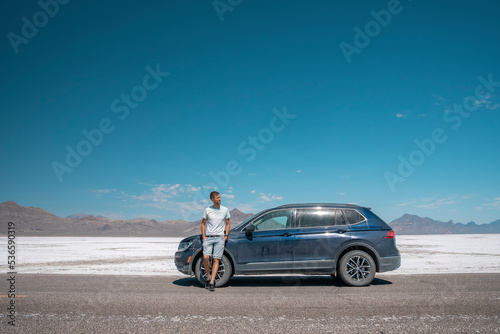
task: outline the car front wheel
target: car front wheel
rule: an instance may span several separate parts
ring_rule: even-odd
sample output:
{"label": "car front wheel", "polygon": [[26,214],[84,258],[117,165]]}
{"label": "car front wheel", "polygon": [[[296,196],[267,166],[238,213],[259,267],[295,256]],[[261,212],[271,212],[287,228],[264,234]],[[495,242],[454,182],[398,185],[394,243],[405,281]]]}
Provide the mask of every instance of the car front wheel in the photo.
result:
{"label": "car front wheel", "polygon": [[351,286],[364,286],[370,284],[374,278],[376,270],[376,266],[372,257],[366,252],[358,250],[353,250],[345,254],[341,259],[339,263],[338,274],[343,282]]}
{"label": "car front wheel", "polygon": [[[232,275],[232,267],[231,263],[227,257],[223,255],[222,259],[219,260],[219,267],[214,282],[217,287],[223,286],[227,284]],[[200,284],[204,286],[207,282],[207,274],[203,262],[203,256],[200,256],[197,261],[195,265],[195,276]]]}

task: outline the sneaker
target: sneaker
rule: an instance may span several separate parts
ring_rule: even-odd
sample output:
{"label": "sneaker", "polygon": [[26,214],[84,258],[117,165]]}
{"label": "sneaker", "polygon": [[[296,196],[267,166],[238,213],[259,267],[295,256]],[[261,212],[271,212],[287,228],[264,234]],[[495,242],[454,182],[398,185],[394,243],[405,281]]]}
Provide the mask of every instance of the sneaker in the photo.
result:
{"label": "sneaker", "polygon": [[215,284],[211,283],[209,285],[209,291],[215,291]]}
{"label": "sneaker", "polygon": [[209,284],[210,286],[209,282],[206,282],[205,287],[205,289],[209,289]]}

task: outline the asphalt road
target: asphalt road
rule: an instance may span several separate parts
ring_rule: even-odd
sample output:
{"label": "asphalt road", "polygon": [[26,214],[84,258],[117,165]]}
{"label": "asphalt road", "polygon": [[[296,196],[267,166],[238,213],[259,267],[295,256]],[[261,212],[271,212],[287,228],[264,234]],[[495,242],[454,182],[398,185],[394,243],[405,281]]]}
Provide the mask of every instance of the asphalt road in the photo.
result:
{"label": "asphalt road", "polygon": [[[325,276],[297,277],[234,277],[228,286],[211,292],[199,286],[193,277],[56,275],[39,275],[17,274],[13,286],[6,280],[10,277],[2,273],[0,287],[0,332],[5,333],[194,333],[303,333],[307,331],[314,333],[491,333],[500,332],[500,274],[461,274],[397,276],[381,275],[368,287],[356,288],[344,286],[340,281]],[[15,301],[15,327],[9,325],[8,309],[11,300]],[[8,288],[15,288],[16,299],[8,298]]]}

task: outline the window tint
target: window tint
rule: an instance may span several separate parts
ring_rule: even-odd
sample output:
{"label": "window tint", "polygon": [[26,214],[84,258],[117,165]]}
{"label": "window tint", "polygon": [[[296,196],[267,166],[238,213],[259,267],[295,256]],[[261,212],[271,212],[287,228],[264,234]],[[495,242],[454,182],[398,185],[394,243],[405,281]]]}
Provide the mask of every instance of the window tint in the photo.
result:
{"label": "window tint", "polygon": [[341,210],[335,209],[304,209],[302,210],[298,210],[298,218],[300,227],[315,227],[326,226],[345,225],[345,221],[342,214]]}
{"label": "window tint", "polygon": [[336,214],[336,225],[347,225],[347,224],[342,213],[342,210],[338,209],[335,210]]}
{"label": "window tint", "polygon": [[275,211],[264,215],[258,219],[254,223],[256,231],[261,231],[282,229],[289,228],[291,224],[292,210],[281,210],[279,211]]}
{"label": "window tint", "polygon": [[359,213],[358,211],[350,209],[347,209],[343,211],[349,224],[356,224],[366,220],[364,216]]}

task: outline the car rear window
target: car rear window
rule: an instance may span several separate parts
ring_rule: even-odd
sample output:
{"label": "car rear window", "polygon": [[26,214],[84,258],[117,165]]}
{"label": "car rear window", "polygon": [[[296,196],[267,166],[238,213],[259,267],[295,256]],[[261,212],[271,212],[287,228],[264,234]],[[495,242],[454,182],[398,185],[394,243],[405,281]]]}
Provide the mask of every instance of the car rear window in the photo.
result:
{"label": "car rear window", "polygon": [[357,211],[352,209],[345,209],[344,212],[346,218],[348,222],[348,224],[352,225],[355,224],[362,222],[366,220],[366,218]]}

